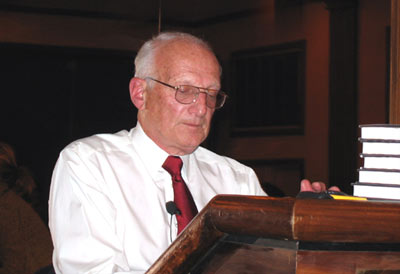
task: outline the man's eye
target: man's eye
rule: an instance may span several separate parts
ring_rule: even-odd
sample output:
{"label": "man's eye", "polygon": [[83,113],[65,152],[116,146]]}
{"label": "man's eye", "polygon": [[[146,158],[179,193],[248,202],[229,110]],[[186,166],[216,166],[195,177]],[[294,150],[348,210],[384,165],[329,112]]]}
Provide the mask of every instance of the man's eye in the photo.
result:
{"label": "man's eye", "polygon": [[186,93],[194,93],[197,91],[193,88],[189,87],[181,87],[180,90],[181,92]]}

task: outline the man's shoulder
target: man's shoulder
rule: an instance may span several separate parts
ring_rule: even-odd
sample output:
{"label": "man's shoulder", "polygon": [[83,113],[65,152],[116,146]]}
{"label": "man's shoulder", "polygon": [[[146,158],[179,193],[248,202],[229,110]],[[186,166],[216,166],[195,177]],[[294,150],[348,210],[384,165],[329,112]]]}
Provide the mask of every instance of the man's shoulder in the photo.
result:
{"label": "man's shoulder", "polygon": [[236,170],[237,171],[248,171],[249,167],[245,165],[234,159],[227,156],[220,155],[207,149],[203,147],[200,147],[196,150],[195,155],[197,161],[202,162],[209,165],[218,166],[228,168],[232,168]]}
{"label": "man's shoulder", "polygon": [[79,139],[74,141],[69,144],[63,149],[62,153],[69,153],[67,152],[82,154],[103,153],[116,150],[121,150],[128,145],[131,144],[131,141],[128,130],[122,130],[116,133],[107,133],[97,134]]}

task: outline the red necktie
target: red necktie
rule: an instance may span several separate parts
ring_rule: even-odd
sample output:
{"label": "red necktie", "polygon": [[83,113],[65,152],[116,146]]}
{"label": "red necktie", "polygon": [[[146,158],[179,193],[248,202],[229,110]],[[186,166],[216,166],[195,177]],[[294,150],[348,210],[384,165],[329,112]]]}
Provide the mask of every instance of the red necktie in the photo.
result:
{"label": "red necktie", "polygon": [[174,201],[176,205],[180,212],[181,213],[176,215],[178,225],[178,234],[182,231],[198,212],[192,196],[183,179],[181,175],[181,169],[183,164],[181,158],[176,156],[168,156],[162,167],[171,175],[173,184],[174,194]]}

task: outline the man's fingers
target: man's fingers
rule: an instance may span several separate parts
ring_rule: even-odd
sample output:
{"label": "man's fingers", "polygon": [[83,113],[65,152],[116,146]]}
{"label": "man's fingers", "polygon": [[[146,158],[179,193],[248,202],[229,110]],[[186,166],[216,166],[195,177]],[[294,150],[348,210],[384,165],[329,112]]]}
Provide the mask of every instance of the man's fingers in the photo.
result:
{"label": "man's fingers", "polygon": [[324,183],[320,182],[313,182],[311,185],[312,188],[314,192],[319,192],[326,191],[326,185]]}
{"label": "man's fingers", "polygon": [[336,191],[340,192],[341,191],[338,187],[334,186],[333,186],[328,189],[332,191]]}
{"label": "man's fingers", "polygon": [[[315,182],[311,183],[308,179],[302,179],[300,185],[300,191],[301,191],[322,192],[327,190],[325,183],[321,182]],[[329,188],[329,190],[336,191],[340,191],[339,187],[333,186]]]}
{"label": "man's fingers", "polygon": [[313,191],[310,181],[306,179],[303,179],[301,182],[300,187],[300,191]]}

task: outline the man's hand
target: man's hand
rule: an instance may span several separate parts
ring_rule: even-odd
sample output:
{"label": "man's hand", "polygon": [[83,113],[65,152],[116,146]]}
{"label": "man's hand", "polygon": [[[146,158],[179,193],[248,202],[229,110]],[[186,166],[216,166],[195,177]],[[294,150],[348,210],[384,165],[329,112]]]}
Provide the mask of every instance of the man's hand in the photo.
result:
{"label": "man's hand", "polygon": [[[304,178],[301,182],[300,190],[301,192],[305,191],[318,192],[327,191],[325,183],[321,182],[315,182],[311,183],[309,180],[305,179]],[[330,187],[329,190],[336,191],[340,191],[340,189],[338,187],[334,186],[332,187]]]}

